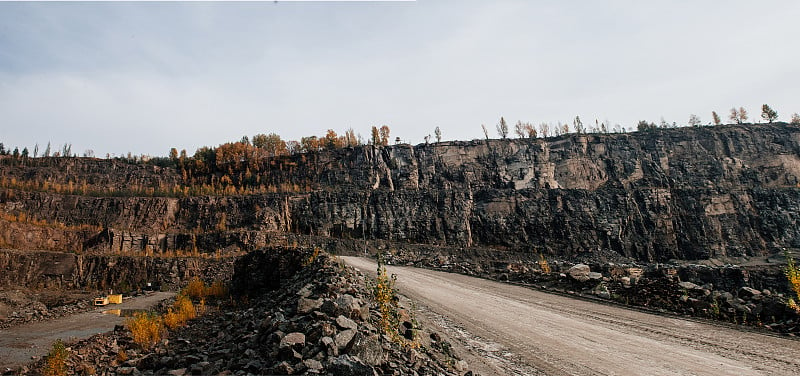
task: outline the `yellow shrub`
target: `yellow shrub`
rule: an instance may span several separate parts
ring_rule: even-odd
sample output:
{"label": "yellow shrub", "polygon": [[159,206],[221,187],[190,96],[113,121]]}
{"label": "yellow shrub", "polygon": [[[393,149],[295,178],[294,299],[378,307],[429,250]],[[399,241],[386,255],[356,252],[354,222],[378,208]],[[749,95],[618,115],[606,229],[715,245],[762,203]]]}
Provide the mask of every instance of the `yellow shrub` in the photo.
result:
{"label": "yellow shrub", "polygon": [[211,297],[219,298],[223,298],[227,296],[228,292],[227,286],[221,281],[216,281],[210,285],[206,290],[206,296]]}
{"label": "yellow shrub", "polygon": [[126,320],[126,324],[131,332],[134,342],[145,348],[151,347],[161,340],[163,325],[161,318],[159,316],[149,313],[141,312],[134,314],[133,317]]}
{"label": "yellow shrub", "polygon": [[196,311],[194,306],[191,300],[187,297],[183,295],[178,295],[174,307],[183,320],[184,322],[196,317]]}
{"label": "yellow shrub", "polygon": [[205,296],[206,288],[205,284],[202,280],[195,276],[183,290],[182,294],[194,299],[198,299]]}
{"label": "yellow shrub", "polygon": [[186,322],[182,320],[180,315],[171,308],[169,308],[167,313],[165,313],[162,317],[164,325],[169,329],[175,329],[183,325]]}
{"label": "yellow shrub", "polygon": [[47,356],[47,361],[41,373],[45,376],[59,376],[66,375],[66,361],[69,354],[65,346],[59,338],[54,343],[52,348]]}
{"label": "yellow shrub", "polygon": [[550,274],[551,270],[548,263],[542,254],[540,252],[540,259],[538,263],[543,274]]}
{"label": "yellow shrub", "polygon": [[785,254],[787,258],[787,266],[785,272],[787,279],[797,299],[789,298],[789,306],[795,310],[800,313],[800,306],[795,302],[800,301],[800,269],[796,266],[793,258],[786,252]]}

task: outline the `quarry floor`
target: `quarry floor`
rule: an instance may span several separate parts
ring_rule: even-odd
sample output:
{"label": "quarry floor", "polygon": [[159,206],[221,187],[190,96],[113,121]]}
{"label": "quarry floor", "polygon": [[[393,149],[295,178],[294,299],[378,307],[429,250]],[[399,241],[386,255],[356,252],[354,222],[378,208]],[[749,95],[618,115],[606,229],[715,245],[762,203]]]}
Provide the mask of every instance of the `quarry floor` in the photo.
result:
{"label": "quarry floor", "polygon": [[[388,266],[386,271],[396,275],[399,292],[414,302],[419,320],[438,325],[457,348],[466,349],[471,353],[467,358],[470,368],[482,374],[517,375],[789,375],[800,369],[800,340],[740,330],[733,327],[701,321],[648,313],[551,294],[516,286],[455,274],[415,268]],[[374,277],[377,265],[371,260],[342,256],[343,261]]]}
{"label": "quarry floor", "polygon": [[155,305],[159,302],[176,294],[172,292],[157,292],[125,300],[122,304],[113,304],[87,312],[51,320],[31,323],[0,330],[0,372],[8,368],[12,369],[31,362],[34,358],[46,355],[52,347],[53,342],[60,338],[66,342],[74,340],[87,338],[93,335],[113,330],[115,325],[123,324],[125,318],[112,313],[103,313],[110,310],[136,310],[147,309]]}

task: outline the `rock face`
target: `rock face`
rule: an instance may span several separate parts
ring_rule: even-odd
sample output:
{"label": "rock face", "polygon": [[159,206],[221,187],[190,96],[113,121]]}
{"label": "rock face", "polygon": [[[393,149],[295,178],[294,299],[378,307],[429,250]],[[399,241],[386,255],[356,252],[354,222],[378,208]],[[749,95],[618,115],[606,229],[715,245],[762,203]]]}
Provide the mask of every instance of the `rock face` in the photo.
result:
{"label": "rock face", "polygon": [[40,251],[18,251],[0,250],[0,288],[23,286],[31,288],[86,289],[115,289],[119,291],[128,291],[143,287],[146,283],[171,289],[196,276],[210,281],[217,280],[228,280],[233,268],[233,260],[219,260],[196,258],[164,258],[88,255],[78,255],[69,253]]}
{"label": "rock face", "polygon": [[[347,239],[360,238],[453,247],[487,247],[571,257],[588,252],[611,252],[640,261],[767,255],[783,248],[800,248],[800,188],[800,127],[783,124],[685,128],[623,134],[583,134],[544,139],[497,140],[375,147],[367,146],[276,158],[270,162],[274,168],[260,174],[261,181],[306,188],[293,192],[237,196],[204,196],[183,198],[78,196],[11,189],[0,190],[0,205],[7,214],[23,213],[44,220],[63,223],[68,227],[56,234],[44,234],[42,228],[6,222],[0,229],[3,242],[19,248],[83,248],[100,252],[189,249],[195,246],[205,249],[233,248],[251,250],[289,234]],[[63,176],[106,175],[98,184],[172,184],[180,180],[177,170],[96,160],[83,167],[79,160],[52,161],[70,173]],[[36,167],[2,166],[7,179],[41,175],[53,179],[68,179]],[[92,224],[97,230],[81,233],[74,226]],[[65,238],[58,245],[45,239]]]}

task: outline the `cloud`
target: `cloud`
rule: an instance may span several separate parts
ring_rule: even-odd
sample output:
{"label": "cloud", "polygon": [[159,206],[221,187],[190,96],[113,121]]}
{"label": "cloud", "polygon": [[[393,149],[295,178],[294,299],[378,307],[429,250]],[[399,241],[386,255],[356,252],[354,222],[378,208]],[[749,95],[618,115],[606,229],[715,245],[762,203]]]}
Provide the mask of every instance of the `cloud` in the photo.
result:
{"label": "cloud", "polygon": [[94,149],[98,154],[131,152],[164,155],[172,146],[192,151],[257,133],[276,132],[289,139],[352,127],[365,136],[373,125],[388,124],[402,139],[418,143],[438,125],[447,139],[482,138],[481,122],[492,128],[501,115],[510,121],[569,122],[579,114],[586,124],[607,119],[631,129],[639,119],[685,122],[691,112],[709,119],[712,109],[724,114],[731,106],[745,106],[754,114],[767,102],[785,118],[797,110],[793,90],[800,85],[799,51],[793,48],[793,17],[800,9],[797,2],[650,2],[617,1],[597,3],[514,1],[421,1],[414,3],[292,3],[62,4],[56,3],[0,4],[0,104],[6,145],[32,146],[36,142],[73,142],[73,150]]}

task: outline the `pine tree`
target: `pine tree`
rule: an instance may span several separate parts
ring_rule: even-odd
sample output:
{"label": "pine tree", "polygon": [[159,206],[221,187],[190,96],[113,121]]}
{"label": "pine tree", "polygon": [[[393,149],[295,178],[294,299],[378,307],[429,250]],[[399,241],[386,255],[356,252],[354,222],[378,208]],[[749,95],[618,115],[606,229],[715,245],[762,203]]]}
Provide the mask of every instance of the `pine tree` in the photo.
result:
{"label": "pine tree", "polygon": [[773,123],[778,117],[778,113],[774,110],[767,104],[763,104],[762,106],[762,110],[761,117],[769,123]]}
{"label": "pine tree", "polygon": [[714,125],[719,125],[721,124],[721,120],[718,114],[714,111],[712,111],[712,116]]}

